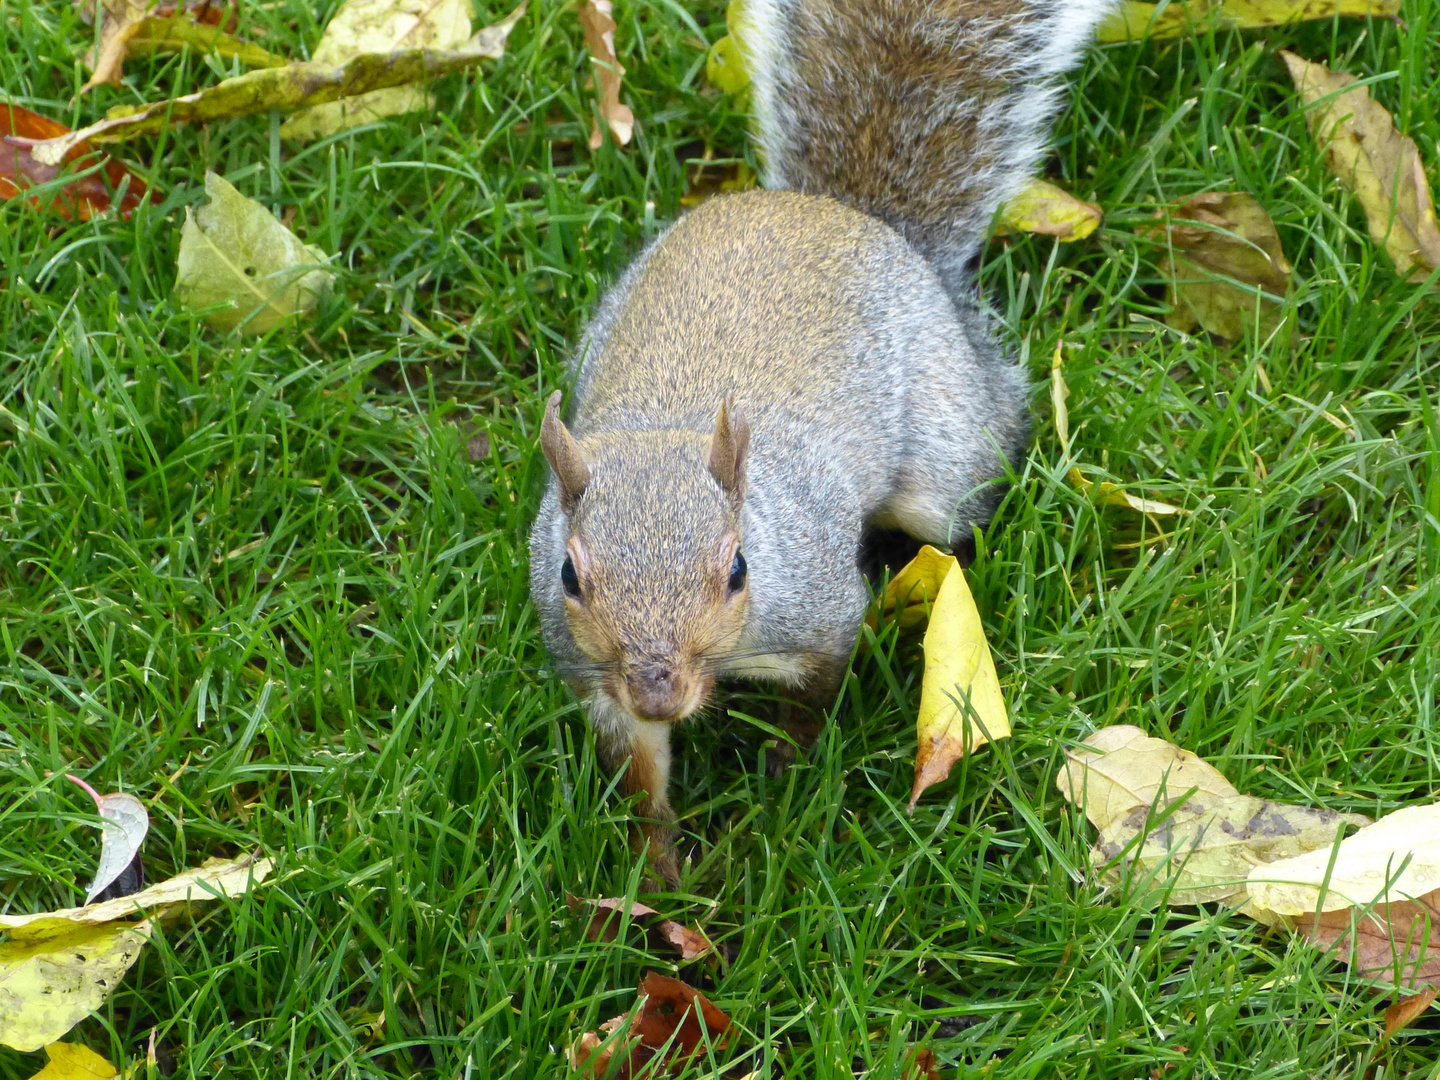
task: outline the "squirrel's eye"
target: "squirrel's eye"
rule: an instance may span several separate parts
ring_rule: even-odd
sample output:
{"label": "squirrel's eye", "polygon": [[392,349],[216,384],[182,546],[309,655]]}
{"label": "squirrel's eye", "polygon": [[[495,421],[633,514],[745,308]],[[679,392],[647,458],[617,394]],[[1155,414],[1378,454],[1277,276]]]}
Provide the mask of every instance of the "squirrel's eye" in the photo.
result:
{"label": "squirrel's eye", "polygon": [[730,570],[728,584],[729,590],[732,594],[740,592],[746,585],[747,565],[742,553],[738,549],[734,556]]}
{"label": "squirrel's eye", "polygon": [[581,598],[580,584],[572,561],[568,556],[562,565],[560,577],[563,589],[569,596],[577,600]]}

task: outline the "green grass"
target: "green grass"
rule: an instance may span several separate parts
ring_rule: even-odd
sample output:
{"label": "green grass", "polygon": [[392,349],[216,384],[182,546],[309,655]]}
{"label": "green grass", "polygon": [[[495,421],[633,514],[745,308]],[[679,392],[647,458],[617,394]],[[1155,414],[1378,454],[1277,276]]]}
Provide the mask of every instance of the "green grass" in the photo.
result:
{"label": "green grass", "polygon": [[[67,224],[12,200],[0,212],[0,909],[23,912],[80,902],[98,851],[86,796],[46,772],[69,771],[151,801],[150,877],[260,844],[279,864],[272,884],[167,930],[78,1037],[123,1064],[155,1033],[185,1077],[527,1077],[563,1074],[563,1046],[629,1005],[644,970],[674,971],[669,952],[587,942],[563,896],[632,894],[641,881],[625,824],[574,703],[550,675],[527,599],[525,535],[545,471],[534,442],[544,394],[563,382],[563,355],[606,282],[679,208],[685,156],[744,153],[744,119],[704,85],[701,41],[722,33],[720,8],[620,0],[619,36],[639,133],[630,148],[586,149],[592,104],[580,32],[568,6],[533,5],[503,61],[438,85],[439,110],[299,148],[278,142],[278,122],[261,118],[175,132],[123,152],[162,195],[131,220]],[[1040,385],[1063,335],[1073,448],[1062,455],[1044,389],[1037,389],[1033,449],[970,570],[1015,720],[1015,738],[964,763],[909,816],[919,647],[887,630],[857,657],[838,716],[811,760],[776,782],[755,771],[764,733],[741,718],[685,728],[675,790],[694,858],[683,892],[650,901],[723,944],[723,969],[683,968],[741,1027],[717,1063],[774,1077],[898,1077],[909,1044],[927,1042],[949,1076],[1279,1078],[1437,1076],[1435,1024],[1376,1052],[1385,993],[1291,936],[1212,909],[1147,913],[1086,877],[1090,830],[1060,802],[1053,781],[1065,744],[1106,723],[1134,723],[1212,758],[1244,792],[1375,814],[1440,795],[1440,326],[1431,294],[1396,279],[1307,135],[1276,52],[1281,46],[1366,77],[1440,180],[1440,6],[1406,0],[1405,26],[1356,20],[1092,51],[1057,130],[1052,176],[1107,208],[1107,226],[1080,245],[1013,237],[987,247],[982,284]],[[170,301],[180,221],[214,168],[336,257],[337,293],[306,333],[237,340],[213,333]],[[1285,340],[1228,346],[1167,331],[1158,251],[1138,233],[1157,203],[1230,186],[1253,192],[1274,216],[1297,275]],[[112,105],[195,90],[227,72],[195,56],[132,61],[125,84],[71,103],[89,33],[66,3],[5,5],[0,81],[12,101],[80,125]],[[333,4],[246,6],[241,30],[292,56],[313,45]],[[1064,481],[1072,463],[1191,512],[1155,526],[1122,509],[1097,509]],[[0,1049],[0,1080],[29,1077],[44,1058]],[[488,458],[471,463],[463,448],[476,424],[489,434]]]}

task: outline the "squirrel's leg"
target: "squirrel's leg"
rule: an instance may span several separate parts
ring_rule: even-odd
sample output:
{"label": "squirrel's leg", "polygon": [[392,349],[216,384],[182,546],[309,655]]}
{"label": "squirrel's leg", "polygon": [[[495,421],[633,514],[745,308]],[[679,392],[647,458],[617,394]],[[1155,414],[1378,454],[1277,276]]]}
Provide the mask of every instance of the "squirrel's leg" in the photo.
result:
{"label": "squirrel's leg", "polygon": [[765,766],[769,776],[778,777],[795,762],[798,752],[809,752],[823,728],[826,711],[834,704],[842,685],[847,668],[847,660],[828,657],[818,658],[804,683],[789,692],[779,711],[778,726],[790,739],[778,740],[775,748],[767,748]]}
{"label": "squirrel's leg", "polygon": [[640,721],[616,707],[601,693],[590,701],[590,717],[602,763],[612,772],[619,775],[618,791],[625,797],[640,796],[633,809],[637,818],[631,841],[637,852],[646,854],[650,871],[672,889],[680,885],[679,862],[676,846],[675,815],[667,796],[671,768],[670,723]]}

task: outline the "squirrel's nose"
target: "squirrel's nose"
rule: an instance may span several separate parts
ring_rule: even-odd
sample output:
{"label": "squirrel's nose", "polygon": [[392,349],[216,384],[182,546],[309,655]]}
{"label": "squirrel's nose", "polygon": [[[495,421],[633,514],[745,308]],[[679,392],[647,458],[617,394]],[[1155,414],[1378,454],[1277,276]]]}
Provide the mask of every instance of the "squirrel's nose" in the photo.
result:
{"label": "squirrel's nose", "polygon": [[671,663],[651,661],[634,666],[627,675],[626,682],[634,711],[643,718],[651,720],[677,720],[684,706],[688,688]]}

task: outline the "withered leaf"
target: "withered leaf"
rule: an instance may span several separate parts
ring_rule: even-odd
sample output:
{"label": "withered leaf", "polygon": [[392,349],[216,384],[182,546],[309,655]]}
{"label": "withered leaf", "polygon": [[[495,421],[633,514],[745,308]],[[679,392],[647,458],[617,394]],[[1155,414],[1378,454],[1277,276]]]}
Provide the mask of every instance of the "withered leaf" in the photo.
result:
{"label": "withered leaf", "polygon": [[[596,1032],[583,1033],[569,1049],[568,1056],[573,1070],[601,1078],[618,1058],[615,1080],[631,1080],[639,1075],[655,1076],[657,1067],[677,1073],[707,1045],[720,1049],[727,1043],[730,1018],[700,993],[679,980],[648,972],[639,986],[639,1010],[610,1019]],[[662,1059],[661,1052],[673,1036],[674,1043]]]}
{"label": "withered leaf", "polygon": [[[313,63],[336,68],[357,55],[382,53],[401,48],[457,49],[470,37],[472,9],[471,0],[346,0],[331,18],[310,58]],[[308,141],[390,116],[434,107],[434,99],[427,89],[416,82],[318,105],[290,117],[281,128],[282,137]]]}
{"label": "withered leaf", "polygon": [[98,51],[86,55],[86,65],[92,69],[92,76],[81,89],[82,94],[99,84],[121,85],[125,58],[138,53],[178,51],[188,47],[230,59],[236,59],[250,67],[283,66],[286,62],[256,45],[242,41],[227,32],[235,28],[236,21],[233,10],[228,12],[221,4],[203,0],[186,4],[154,3],[150,0],[103,0],[99,6],[101,42]]}
{"label": "withered leaf", "polygon": [[87,893],[85,904],[91,903],[126,871],[136,858],[149,828],[148,811],[139,799],[129,793],[114,793],[102,795],[80,778],[67,774],[66,778],[79,786],[91,796],[103,821],[101,853],[95,879]]}
{"label": "withered leaf", "polygon": [[1096,828],[1103,831],[1137,807],[1165,809],[1169,803],[1191,794],[1213,804],[1241,794],[1220,772],[1203,759],[1164,740],[1147,736],[1140,728],[1130,725],[1111,725],[1092,734],[1077,746],[1066,750],[1066,762],[1056,779],[1057,790],[1072,804],[1082,808]]}
{"label": "withered leaf", "polygon": [[1440,264],[1440,236],[1427,179],[1415,142],[1397,131],[1391,116],[1352,75],[1331,71],[1322,64],[1312,63],[1284,50],[1280,54],[1306,106],[1305,120],[1333,173],[1352,192],[1365,211],[1371,238],[1386,249],[1399,275],[1421,281]]}
{"label": "withered leaf", "polygon": [[1288,920],[1311,942],[1326,948],[1336,947],[1341,957],[1360,975],[1374,979],[1393,979],[1396,985],[1411,987],[1440,987],[1440,889],[1414,900],[1375,904],[1368,908],[1344,908],[1313,916],[1302,916]]}
{"label": "withered leaf", "polygon": [[84,139],[74,142],[56,162],[49,164],[39,161],[32,149],[37,142],[65,137],[71,133],[67,126],[18,106],[0,104],[0,199],[13,198],[21,192],[55,180],[64,171],[88,174],[64,185],[51,201],[50,208],[63,217],[87,220],[110,209],[114,192],[124,187],[117,210],[121,218],[128,218],[147,195],[147,185],[117,161],[93,153]]}
{"label": "withered leaf", "polygon": [[1332,18],[1336,16],[1397,16],[1400,11],[1400,0],[1177,0],[1165,5],[1126,0],[1099,25],[1096,38],[1102,42],[1114,42],[1172,38],[1202,27],[1212,19],[1221,27],[1239,29],[1282,26],[1299,21]]}
{"label": "withered leaf", "polygon": [[1431,986],[1416,993],[1404,997],[1385,1010],[1385,1026],[1381,1041],[1387,1040],[1395,1034],[1411,1024],[1428,1010],[1440,994],[1440,986]]}
{"label": "withered leaf", "polygon": [[[633,112],[618,99],[625,70],[617,58],[614,36],[617,26],[613,18],[613,0],[579,0],[577,12],[591,56],[596,82],[600,92],[598,105],[600,116],[620,145],[627,145],[632,138],[634,122]],[[598,150],[604,141],[600,126],[595,124],[589,142],[591,150]]]}
{"label": "withered leaf", "polygon": [[620,897],[593,899],[580,898],[566,893],[566,903],[570,910],[577,915],[589,910],[591,914],[587,923],[586,934],[590,941],[615,941],[619,933],[623,913],[649,927],[654,937],[680,952],[683,960],[688,961],[699,958],[713,952],[713,946],[702,932],[670,919],[655,919],[659,912],[645,904]]}
{"label": "withered leaf", "polygon": [[120,106],[111,110],[107,118],[78,131],[34,144],[33,155],[40,162],[57,163],[77,144],[91,138],[98,142],[119,141],[160,131],[172,123],[197,123],[251,116],[274,111],[287,112],[395,86],[427,80],[477,65],[482,59],[503,56],[506,38],[526,9],[524,3],[499,22],[480,31],[458,50],[407,49],[357,56],[338,67],[301,63],[254,71],[228,79],[197,93],[136,107]]}
{"label": "withered leaf", "polygon": [[1243,898],[1247,891],[1247,880],[1253,866],[1313,850],[1330,848],[1336,836],[1347,824],[1368,823],[1368,819],[1329,810],[1290,805],[1245,795],[1236,795],[1216,801],[1194,795],[1159,821],[1149,805],[1136,806],[1103,829],[1091,858],[1112,883],[1120,878],[1120,859],[1131,878],[1150,879],[1154,893],[1164,889],[1168,904],[1182,906]]}
{"label": "withered leaf", "polygon": [[1283,253],[1280,238],[1268,213],[1252,196],[1241,192],[1206,192],[1155,214],[1166,224],[1146,231],[1164,246],[1163,264],[1168,278],[1167,299],[1172,308],[1166,323],[1183,332],[1190,332],[1197,324],[1207,331],[1232,341],[1257,331],[1263,340],[1273,333],[1280,321],[1279,305],[1289,290],[1291,267]]}

